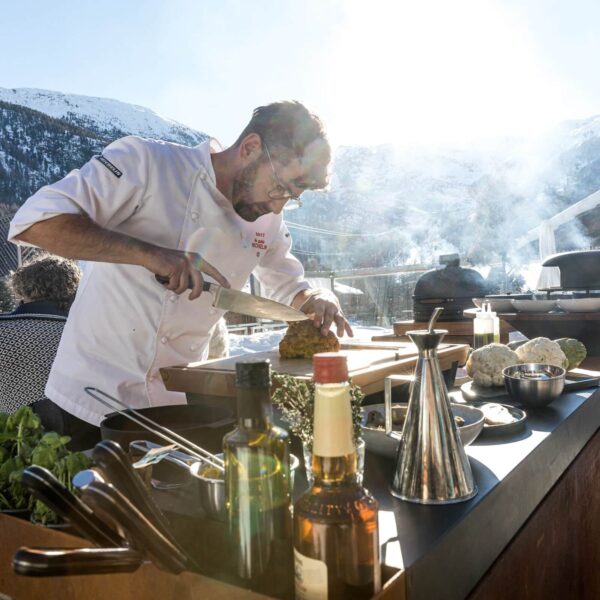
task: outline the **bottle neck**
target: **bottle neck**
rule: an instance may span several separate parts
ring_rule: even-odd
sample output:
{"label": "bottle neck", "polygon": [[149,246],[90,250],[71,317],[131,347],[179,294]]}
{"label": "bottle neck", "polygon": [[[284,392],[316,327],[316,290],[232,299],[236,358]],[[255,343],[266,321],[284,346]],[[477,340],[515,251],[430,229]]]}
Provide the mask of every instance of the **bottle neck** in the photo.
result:
{"label": "bottle neck", "polygon": [[324,457],[313,454],[312,461],[312,473],[314,485],[318,487],[323,487],[339,485],[351,483],[358,483],[357,476],[357,464],[358,456],[355,450],[350,454],[340,457]]}
{"label": "bottle neck", "polygon": [[267,429],[271,426],[272,418],[272,406],[270,396],[270,390],[266,388],[237,388],[237,418],[238,428],[245,429]]}
{"label": "bottle neck", "polygon": [[353,427],[350,392],[350,385],[346,382],[331,384],[315,384],[315,391],[313,450],[312,467],[315,486],[332,485],[356,481],[357,469],[357,454],[353,439]]}

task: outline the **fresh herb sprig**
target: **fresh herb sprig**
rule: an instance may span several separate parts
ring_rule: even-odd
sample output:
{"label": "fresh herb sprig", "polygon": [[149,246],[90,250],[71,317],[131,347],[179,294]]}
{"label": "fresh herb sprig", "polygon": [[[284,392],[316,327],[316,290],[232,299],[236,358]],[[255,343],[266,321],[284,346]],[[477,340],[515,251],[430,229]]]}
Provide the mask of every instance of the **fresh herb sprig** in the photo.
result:
{"label": "fresh herb sprig", "polygon": [[0,413],[0,510],[11,509],[26,509],[31,510],[35,519],[44,524],[59,522],[56,514],[39,501],[35,500],[21,482],[23,472],[28,466],[35,464],[47,468],[69,489],[73,492],[72,478],[77,472],[88,467],[91,461],[81,452],[71,452],[66,448],[71,437],[61,436],[55,432],[45,432],[38,417],[29,406],[19,408],[14,414]]}
{"label": "fresh herb sprig", "polygon": [[[281,411],[283,420],[289,425],[290,431],[298,437],[307,448],[312,449],[314,412],[315,388],[314,380],[299,379],[287,374],[273,373],[272,379],[275,389],[272,395],[273,404]],[[364,395],[358,386],[352,384],[350,379],[350,390],[354,443],[357,444],[361,439],[362,434],[361,425],[363,412],[361,405]]]}

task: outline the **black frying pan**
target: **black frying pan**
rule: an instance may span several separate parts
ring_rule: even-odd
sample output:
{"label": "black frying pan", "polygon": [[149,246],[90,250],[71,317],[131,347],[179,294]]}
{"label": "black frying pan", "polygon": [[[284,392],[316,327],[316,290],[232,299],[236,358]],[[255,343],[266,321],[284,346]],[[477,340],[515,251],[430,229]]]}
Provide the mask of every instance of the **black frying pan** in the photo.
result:
{"label": "black frying pan", "polygon": [[[223,436],[234,428],[235,416],[228,406],[177,405],[136,409],[137,412],[193,442],[214,453],[221,452]],[[116,441],[124,448],[128,448],[131,441],[143,439],[155,442],[164,446],[164,440],[150,433],[125,417],[117,413],[111,413],[106,416],[101,424],[101,432],[102,438]]]}

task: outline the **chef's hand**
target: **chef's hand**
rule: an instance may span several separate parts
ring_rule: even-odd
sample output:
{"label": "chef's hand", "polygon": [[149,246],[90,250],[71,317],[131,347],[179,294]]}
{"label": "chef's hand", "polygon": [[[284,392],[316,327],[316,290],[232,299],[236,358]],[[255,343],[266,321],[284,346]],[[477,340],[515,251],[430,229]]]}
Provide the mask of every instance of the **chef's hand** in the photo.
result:
{"label": "chef's hand", "polygon": [[202,273],[209,275],[219,284],[227,288],[231,287],[226,278],[213,266],[202,258],[199,254],[163,248],[157,248],[151,254],[151,258],[145,265],[151,272],[169,279],[168,283],[164,284],[166,288],[179,295],[188,289],[189,278],[193,280],[193,287],[188,299],[193,300],[201,296],[204,279]]}
{"label": "chef's hand", "polygon": [[337,298],[332,292],[322,289],[314,289],[301,291],[294,299],[292,305],[311,317],[315,326],[320,328],[322,335],[327,336],[332,324],[336,325],[338,337],[342,337],[345,332],[348,336],[353,337],[353,332],[349,323],[346,319],[343,313]]}

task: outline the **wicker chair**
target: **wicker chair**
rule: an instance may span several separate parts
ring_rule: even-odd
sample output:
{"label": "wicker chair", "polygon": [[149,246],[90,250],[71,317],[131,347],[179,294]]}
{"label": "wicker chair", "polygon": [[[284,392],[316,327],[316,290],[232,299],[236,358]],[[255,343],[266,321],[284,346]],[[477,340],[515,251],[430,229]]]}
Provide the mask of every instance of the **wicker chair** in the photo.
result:
{"label": "wicker chair", "polygon": [[12,413],[22,406],[31,404],[45,398],[44,391],[51,367],[55,357],[66,319],[66,317],[46,314],[0,314],[0,412]]}

